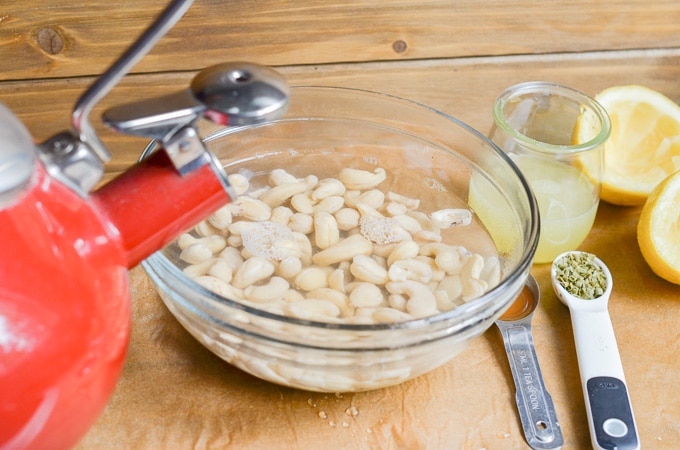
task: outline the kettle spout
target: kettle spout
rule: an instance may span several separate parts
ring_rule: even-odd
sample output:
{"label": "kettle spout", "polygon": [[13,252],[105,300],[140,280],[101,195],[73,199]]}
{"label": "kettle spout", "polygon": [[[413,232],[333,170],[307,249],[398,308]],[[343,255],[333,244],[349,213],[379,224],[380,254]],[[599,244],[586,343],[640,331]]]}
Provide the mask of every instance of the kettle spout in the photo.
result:
{"label": "kettle spout", "polygon": [[156,151],[147,158],[141,161],[90,195],[114,233],[118,235],[124,251],[127,256],[127,267],[132,268],[154,252],[168,244],[184,231],[204,219],[232,199],[226,175],[216,161],[212,159],[200,167],[185,175],[180,174],[165,151]]}

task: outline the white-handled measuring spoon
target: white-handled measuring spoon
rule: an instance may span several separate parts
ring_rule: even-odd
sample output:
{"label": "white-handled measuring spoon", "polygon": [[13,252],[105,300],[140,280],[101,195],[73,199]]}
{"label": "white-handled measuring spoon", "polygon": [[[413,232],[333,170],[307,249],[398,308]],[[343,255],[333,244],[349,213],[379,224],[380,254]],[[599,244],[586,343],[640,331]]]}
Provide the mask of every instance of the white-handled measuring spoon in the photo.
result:
{"label": "white-handled measuring spoon", "polygon": [[554,260],[551,270],[552,285],[558,297],[570,310],[578,362],[593,448],[600,449],[634,450],[640,448],[639,438],[612,323],[608,311],[608,301],[613,287],[613,278],[607,266],[596,256],[586,252],[570,251],[560,255]]}
{"label": "white-handled measuring spoon", "polygon": [[520,294],[506,312],[495,322],[502,335],[516,389],[516,402],[525,438],[532,449],[560,449],[563,444],[563,437],[552,399],[545,386],[535,350],[531,324],[533,313],[539,305],[540,291],[538,284],[530,274]]}

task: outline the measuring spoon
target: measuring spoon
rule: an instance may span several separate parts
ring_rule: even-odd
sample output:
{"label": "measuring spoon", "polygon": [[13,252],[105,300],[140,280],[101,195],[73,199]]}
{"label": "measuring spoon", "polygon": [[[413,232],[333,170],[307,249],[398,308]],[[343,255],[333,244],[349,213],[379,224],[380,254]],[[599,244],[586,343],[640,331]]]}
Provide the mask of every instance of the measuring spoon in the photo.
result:
{"label": "measuring spoon", "polygon": [[[607,307],[613,284],[613,278],[607,266],[596,256],[585,252],[571,251],[558,256],[553,262],[551,270],[552,285],[559,299],[569,307],[571,317],[580,374],[587,412],[592,444],[594,449],[639,449],[640,445],[632,408],[612,324]],[[584,281],[595,270],[601,270],[606,280],[604,292],[592,299],[587,299],[572,294],[568,289],[570,285],[563,279],[566,270],[565,265],[577,264],[583,269],[583,258],[587,258],[594,265],[587,270],[582,270],[579,276],[576,271],[571,274],[571,282]],[[560,279],[567,284],[567,288],[561,284]]]}
{"label": "measuring spoon", "polygon": [[525,437],[531,448],[536,449],[559,449],[563,444],[563,438],[552,399],[545,386],[535,350],[531,322],[533,314],[539,303],[540,295],[540,289],[535,279],[530,274],[520,294],[511,306],[495,323],[501,332],[516,388],[516,402]]}

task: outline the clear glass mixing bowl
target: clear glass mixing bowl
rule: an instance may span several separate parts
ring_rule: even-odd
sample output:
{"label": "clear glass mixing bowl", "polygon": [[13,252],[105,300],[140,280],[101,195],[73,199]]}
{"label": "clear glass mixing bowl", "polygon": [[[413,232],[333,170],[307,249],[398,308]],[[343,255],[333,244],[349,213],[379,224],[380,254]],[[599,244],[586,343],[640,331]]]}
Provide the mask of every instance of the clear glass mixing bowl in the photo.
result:
{"label": "clear glass mixing bowl", "polygon": [[[446,312],[405,322],[372,324],[331,323],[287,317],[214,294],[183,274],[179,248],[174,244],[153,255],[142,263],[171,313],[198,341],[229,363],[260,378],[291,387],[320,392],[347,392],[374,389],[397,384],[432,370],[451,360],[486,330],[507,309],[525,284],[537,245],[539,218],[535,199],[516,166],[486,137],[450,116],[414,102],[382,94],[351,89],[320,87],[293,87],[289,112],[280,120],[260,125],[218,131],[205,139],[208,146],[224,165],[228,174],[241,173],[256,183],[273,169],[281,168],[297,176],[335,177],[342,167],[372,170],[379,166],[386,170],[389,190],[420,199],[421,211],[467,207],[473,209],[475,226],[467,232],[444,236],[481,253],[497,252],[501,262],[501,279],[497,285],[478,298]],[[154,149],[149,145],[142,158]]]}

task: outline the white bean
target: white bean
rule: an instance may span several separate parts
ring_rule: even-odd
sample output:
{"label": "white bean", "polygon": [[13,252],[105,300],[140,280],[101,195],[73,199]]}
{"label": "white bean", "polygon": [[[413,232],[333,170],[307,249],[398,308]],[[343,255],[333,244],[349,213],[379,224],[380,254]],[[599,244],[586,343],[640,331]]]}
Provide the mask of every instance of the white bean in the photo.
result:
{"label": "white bean", "polygon": [[414,316],[396,309],[383,307],[384,308],[376,308],[372,315],[372,319],[379,323],[392,323],[403,322],[414,319]]}
{"label": "white bean", "polygon": [[246,196],[239,196],[236,200],[229,204],[231,212],[234,216],[239,216],[256,222],[259,221],[267,221],[271,216],[271,207],[263,201]]}
{"label": "white bean", "polygon": [[333,214],[340,210],[340,209],[344,207],[344,199],[340,196],[330,196],[322,199],[316,204],[313,207],[313,211],[315,215],[320,212],[324,212],[328,213]]}
{"label": "white bean", "polygon": [[342,293],[345,293],[345,281],[346,277],[345,272],[346,271],[339,268],[334,270],[329,274],[328,281],[329,287]]}
{"label": "white bean", "polygon": [[381,191],[377,189],[371,189],[361,194],[359,198],[361,203],[363,203],[377,210],[382,207],[385,199],[385,194]]}
{"label": "white bean", "polygon": [[231,282],[233,275],[233,270],[229,263],[225,260],[219,257],[211,266],[207,272],[208,275],[216,277],[221,279],[226,282]]}
{"label": "white bean", "polygon": [[339,308],[341,317],[351,317],[354,313],[354,307],[349,303],[347,295],[332,288],[318,288],[308,292],[306,298],[309,299],[325,300],[330,301],[336,305]]}
{"label": "white bean", "polygon": [[373,315],[375,312],[377,308],[375,307],[360,307],[354,309],[355,318],[362,318],[362,317],[367,319],[367,323],[374,323]]}
{"label": "white bean", "polygon": [[386,217],[376,209],[366,203],[360,201],[355,205],[360,214],[361,218],[370,218],[381,219]]}
{"label": "white bean", "polygon": [[480,275],[480,279],[484,280],[489,287],[493,287],[499,284],[501,277],[501,264],[499,258],[495,256],[491,256],[484,259],[484,269]]}
{"label": "white bean", "polygon": [[436,211],[430,214],[430,217],[439,228],[444,229],[454,226],[468,226],[472,221],[472,214],[470,210],[461,208],[457,209],[444,209]]}
{"label": "white bean", "polygon": [[460,275],[448,275],[443,279],[439,282],[436,288],[437,291],[445,291],[450,301],[455,302],[462,296],[463,288],[463,283],[461,279]]}
{"label": "white bean", "polygon": [[236,300],[243,299],[242,292],[234,287],[234,286],[218,278],[211,276],[200,276],[194,279],[194,281],[206,289],[223,297]]}
{"label": "white bean", "polygon": [[384,285],[389,279],[387,270],[380,265],[376,260],[369,256],[363,255],[358,255],[354,257],[350,266],[350,272],[359,280],[380,285]]}
{"label": "white bean", "polygon": [[217,229],[222,231],[227,230],[228,226],[232,223],[233,217],[230,209],[227,204],[216,211],[207,219],[208,223]]}
{"label": "white bean", "polygon": [[293,209],[298,212],[306,214],[313,214],[314,210],[313,208],[316,201],[312,199],[309,195],[305,193],[306,194],[297,194],[292,197],[290,202]]}
{"label": "white bean", "polygon": [[240,196],[249,190],[250,184],[248,178],[241,174],[230,174],[227,178],[229,183],[233,189],[236,194]]}
{"label": "white bean", "polygon": [[[372,255],[380,257],[385,259],[385,265],[387,268],[386,259],[389,256],[399,243],[397,242],[392,242],[385,244],[378,244],[374,243],[373,248]],[[405,240],[401,242],[406,242]]]}
{"label": "white bean", "polygon": [[344,195],[346,191],[346,187],[340,180],[333,178],[327,178],[319,181],[316,187],[311,195],[313,199],[320,200],[332,196],[340,196]]}
{"label": "white bean", "polygon": [[412,234],[413,240],[417,242],[422,244],[430,242],[442,242],[442,235],[438,232],[426,230],[421,230]]}
{"label": "white bean", "polygon": [[420,199],[411,198],[395,193],[389,190],[386,197],[389,201],[403,204],[410,210],[414,210],[418,208],[420,204]]}
{"label": "white bean", "polygon": [[249,197],[259,200],[265,193],[269,191],[270,187],[266,186],[252,191],[251,190],[248,194]]}
{"label": "white bean", "polygon": [[440,233],[440,229],[434,221],[426,214],[422,212],[418,211],[409,211],[406,215],[418,221],[422,229],[422,230],[435,232],[436,233]]}
{"label": "white bean", "polygon": [[231,235],[227,238],[227,242],[230,247],[234,248],[238,248],[242,247],[242,240],[240,235]]}
{"label": "white bean", "polygon": [[229,225],[228,230],[231,236],[235,235],[240,236],[246,229],[255,227],[259,226],[254,222],[246,220],[240,220],[236,221]]}
{"label": "white bean", "polygon": [[428,283],[432,278],[433,272],[431,266],[425,262],[414,259],[407,259],[403,260],[397,260],[389,267],[388,274],[390,280],[395,281],[400,281],[411,280],[418,281],[422,283]]}
{"label": "white bean", "polygon": [[349,295],[349,302],[355,307],[360,308],[375,307],[383,303],[384,297],[382,292],[379,287],[371,283],[363,282],[359,282]]}
{"label": "white bean", "polygon": [[[430,280],[432,282],[438,282],[442,280],[447,274],[447,273],[439,268],[433,258],[420,255],[417,255],[414,259],[422,262],[426,264],[431,268],[432,274]],[[436,283],[433,284],[436,286]]]}
{"label": "white bean", "polygon": [[372,172],[364,170],[349,168],[343,168],[340,172],[338,177],[349,190],[367,190],[375,188],[386,179],[386,171],[382,168],[378,167]]}
{"label": "white bean", "polygon": [[294,278],[302,269],[302,262],[299,257],[295,257],[290,256],[280,261],[275,271],[276,274],[286,279],[290,280]]}
{"label": "white bean", "polygon": [[325,212],[321,212],[314,215],[313,219],[315,242],[316,246],[322,249],[326,249],[338,243],[340,239],[340,231],[337,225],[335,218],[332,214]]}
{"label": "white bean", "polygon": [[391,216],[405,215],[408,210],[407,206],[403,204],[395,202],[389,202],[384,206],[384,210]]}
{"label": "white bean", "polygon": [[194,244],[200,244],[206,247],[215,254],[219,253],[227,247],[227,243],[225,238],[216,234],[207,236],[194,240]]}
{"label": "white bean", "polygon": [[277,185],[268,190],[261,198],[260,200],[272,208],[279,206],[292,197],[296,195],[304,193],[307,189],[305,182],[295,182],[293,183],[288,183]]}
{"label": "white bean", "polygon": [[314,190],[315,188],[318,184],[319,180],[317,176],[313,175],[309,175],[302,179],[302,180],[305,184],[309,190]]}
{"label": "white bean", "polygon": [[290,184],[298,181],[296,177],[285,170],[280,168],[277,168],[270,171],[268,175],[268,181],[269,185],[273,187],[285,184]]}
{"label": "white bean", "polygon": [[446,291],[442,290],[434,290],[433,292],[435,296],[437,303],[437,309],[442,312],[449,311],[453,309],[459,305],[450,299]]}
{"label": "white bean", "polygon": [[212,258],[202,262],[190,265],[186,267],[182,270],[184,274],[193,279],[199,276],[206,275],[211,267],[218,260]]}
{"label": "white bean", "polygon": [[401,281],[390,282],[386,284],[387,291],[393,294],[402,294],[408,296],[408,300],[406,306],[406,312],[416,317],[425,317],[437,313],[437,302],[433,292],[424,284],[417,281],[409,280]]}
{"label": "white bean", "polygon": [[197,264],[209,260],[213,258],[213,252],[209,248],[202,244],[191,244],[181,251],[179,258],[184,261],[190,264]]}
{"label": "white bean", "polygon": [[387,261],[388,266],[390,266],[396,262],[396,261],[401,260],[413,258],[419,254],[420,250],[420,246],[416,242],[412,241],[403,241],[399,242],[389,254]]}
{"label": "white bean", "polygon": [[245,298],[251,301],[259,303],[266,302],[272,302],[283,298],[289,288],[289,283],[284,279],[277,276],[272,276],[267,283],[263,285],[251,286],[246,287],[243,291]]}
{"label": "white bean", "polygon": [[476,298],[484,294],[488,287],[485,281],[479,279],[471,278],[465,281],[463,286],[462,299],[467,302]]}
{"label": "white bean", "polygon": [[406,311],[406,305],[408,301],[407,297],[401,294],[392,294],[388,296],[388,302],[389,306],[395,309],[402,311]]}
{"label": "white bean", "polygon": [[215,234],[219,231],[206,220],[204,220],[196,224],[194,228],[194,232],[200,237],[207,237]]}
{"label": "white bean", "polygon": [[311,264],[312,260],[313,247],[311,242],[308,236],[302,233],[297,232],[293,232],[293,239],[298,245],[300,252],[300,258],[304,266]]}
{"label": "white bean", "polygon": [[312,260],[317,264],[321,266],[326,266],[343,261],[350,261],[354,256],[361,255],[370,255],[373,245],[369,240],[359,234],[348,237],[325,249],[313,255]]}
{"label": "white bean", "polygon": [[359,226],[359,222],[360,216],[359,212],[353,208],[342,208],[334,214],[339,229],[343,231],[347,231]]}
{"label": "white bean", "polygon": [[422,230],[422,226],[419,221],[412,217],[405,214],[401,215],[396,215],[392,216],[392,219],[408,232],[413,234]]}
{"label": "white bean", "polygon": [[332,301],[317,299],[306,299],[289,302],[283,309],[290,315],[301,319],[325,321],[329,318],[334,318],[340,316],[340,309]]}
{"label": "white bean", "polygon": [[344,201],[346,206],[352,208],[356,208],[357,205],[360,201],[361,191],[355,190],[347,190],[343,196]]}
{"label": "white bean", "polygon": [[300,291],[296,289],[291,288],[283,295],[283,300],[289,303],[300,300],[304,300],[306,298],[305,297]]}
{"label": "white bean", "polygon": [[272,209],[271,216],[269,220],[280,224],[285,226],[289,226],[289,222],[292,217],[294,213],[291,209],[285,206],[277,206]]}
{"label": "white bean", "polygon": [[232,285],[239,289],[243,289],[269,277],[274,273],[275,267],[271,261],[259,256],[253,256],[242,263],[238,268],[234,274],[232,280]]}
{"label": "white bean", "polygon": [[294,282],[295,286],[300,289],[306,291],[310,291],[314,289],[326,287],[328,286],[328,273],[322,268],[313,266],[304,268],[296,275]]}
{"label": "white bean", "polygon": [[437,242],[424,244],[420,249],[420,254],[426,256],[434,256],[437,267],[449,274],[460,273],[465,263],[465,262],[458,247],[456,247]]}
{"label": "white bean", "polygon": [[240,265],[244,262],[244,260],[237,248],[231,247],[227,247],[218,255],[220,259],[227,263],[232,270],[232,272],[237,270]]}
{"label": "white bean", "polygon": [[477,254],[471,254],[467,258],[465,263],[461,271],[461,275],[463,279],[467,279],[471,278],[475,279],[479,279],[482,273],[484,266],[484,259],[481,255]]}
{"label": "white bean", "polygon": [[290,218],[288,225],[291,230],[304,234],[308,234],[312,232],[314,228],[314,220],[312,216],[308,214],[298,213],[294,213]]}
{"label": "white bean", "polygon": [[176,242],[178,247],[182,250],[189,246],[190,245],[196,243],[197,239],[196,237],[189,233],[182,233],[178,238]]}

